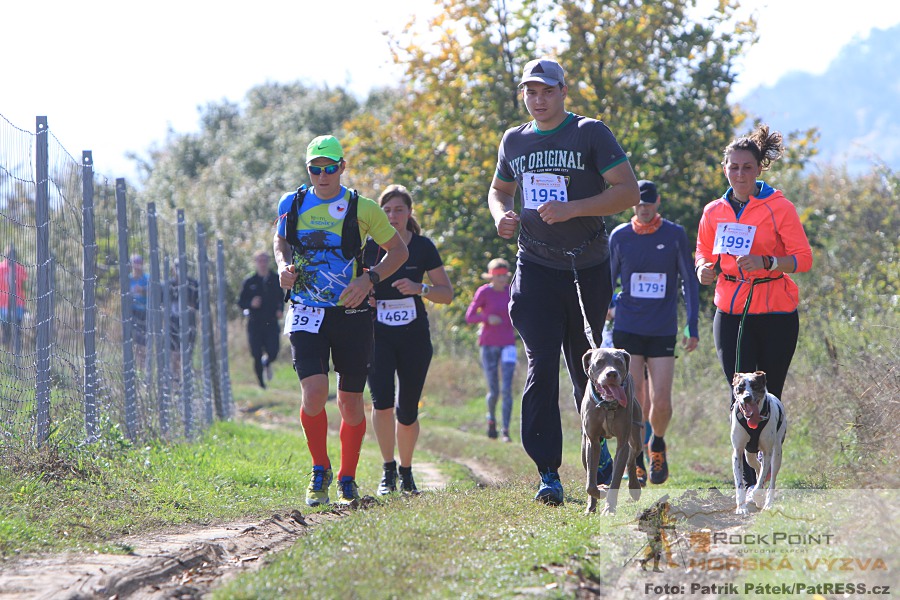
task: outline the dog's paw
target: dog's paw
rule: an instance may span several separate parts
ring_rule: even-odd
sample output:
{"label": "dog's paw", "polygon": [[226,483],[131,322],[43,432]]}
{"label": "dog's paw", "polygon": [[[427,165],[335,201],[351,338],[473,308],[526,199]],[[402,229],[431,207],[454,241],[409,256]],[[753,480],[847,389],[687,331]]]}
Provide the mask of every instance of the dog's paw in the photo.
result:
{"label": "dog's paw", "polygon": [[740,506],[736,508],[735,514],[740,515],[745,515],[749,514],[749,510],[745,504],[744,506]]}
{"label": "dog's paw", "polygon": [[603,509],[600,514],[604,516],[610,516],[615,515],[616,511],[616,508],[611,506],[607,504]]}

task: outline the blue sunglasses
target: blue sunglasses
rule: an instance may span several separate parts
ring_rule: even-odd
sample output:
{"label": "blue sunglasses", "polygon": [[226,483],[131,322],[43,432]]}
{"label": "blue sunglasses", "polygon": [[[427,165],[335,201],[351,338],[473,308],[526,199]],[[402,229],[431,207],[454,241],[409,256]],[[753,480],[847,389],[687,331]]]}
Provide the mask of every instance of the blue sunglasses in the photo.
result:
{"label": "blue sunglasses", "polygon": [[317,166],[309,165],[308,169],[311,174],[317,176],[321,174],[324,169],[325,174],[330,175],[336,173],[339,169],[341,163],[337,163],[329,165],[323,167],[321,166]]}

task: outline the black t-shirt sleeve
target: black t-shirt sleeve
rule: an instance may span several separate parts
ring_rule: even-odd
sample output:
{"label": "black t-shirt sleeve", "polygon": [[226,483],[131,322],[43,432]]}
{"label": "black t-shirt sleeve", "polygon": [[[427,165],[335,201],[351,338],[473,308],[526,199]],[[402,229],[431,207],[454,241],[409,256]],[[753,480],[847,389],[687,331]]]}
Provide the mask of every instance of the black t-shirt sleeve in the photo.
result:
{"label": "black t-shirt sleeve", "polygon": [[443,262],[437,249],[433,242],[429,238],[422,237],[422,252],[423,256],[422,261],[422,266],[425,272],[427,272],[442,266]]}

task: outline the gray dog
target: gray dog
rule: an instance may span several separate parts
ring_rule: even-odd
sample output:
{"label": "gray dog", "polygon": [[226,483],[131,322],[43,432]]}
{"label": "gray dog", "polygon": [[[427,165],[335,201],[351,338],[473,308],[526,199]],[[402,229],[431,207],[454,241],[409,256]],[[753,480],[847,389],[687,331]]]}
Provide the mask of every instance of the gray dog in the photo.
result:
{"label": "gray dog", "polygon": [[[629,476],[629,486],[632,498],[638,500],[641,494],[641,487],[637,477],[635,459],[641,448],[643,420],[642,410],[635,399],[633,381],[629,372],[630,356],[626,351],[618,349],[600,348],[589,350],[583,357],[583,366],[589,380],[581,406],[582,434],[582,461],[587,474],[586,491],[589,496],[586,513],[595,512],[597,499],[606,498],[606,505],[601,514],[613,514],[616,509],[618,490],[627,465]],[[616,437],[617,446],[610,489],[605,492],[597,487],[597,473],[601,449],[601,440]]]}
{"label": "gray dog", "polygon": [[[766,390],[766,372],[758,371],[752,373],[735,373],[733,380],[733,396],[735,401],[731,412],[731,429],[733,474],[736,488],[736,513],[742,515],[748,513],[746,502],[748,494],[760,510],[770,509],[774,499],[776,478],[782,461],[782,446],[787,432],[787,420],[783,405],[777,397]],[[758,483],[746,491],[743,479],[742,454],[746,455],[747,462],[756,472]],[[764,490],[768,479],[768,489]]]}

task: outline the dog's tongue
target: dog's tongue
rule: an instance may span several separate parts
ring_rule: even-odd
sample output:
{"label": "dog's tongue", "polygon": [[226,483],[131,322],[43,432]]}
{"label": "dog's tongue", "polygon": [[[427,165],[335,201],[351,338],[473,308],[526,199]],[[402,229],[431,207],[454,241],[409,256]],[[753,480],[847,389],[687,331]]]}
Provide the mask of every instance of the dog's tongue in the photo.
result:
{"label": "dog's tongue", "polygon": [[746,404],[744,413],[747,421],[748,426],[752,429],[756,429],[759,425],[761,418],[759,410],[759,406],[754,404]]}
{"label": "dog's tongue", "polygon": [[603,385],[601,388],[603,397],[608,398],[612,397],[612,398],[616,399],[620,406],[625,407],[627,406],[627,401],[624,389],[622,386],[617,386]]}

